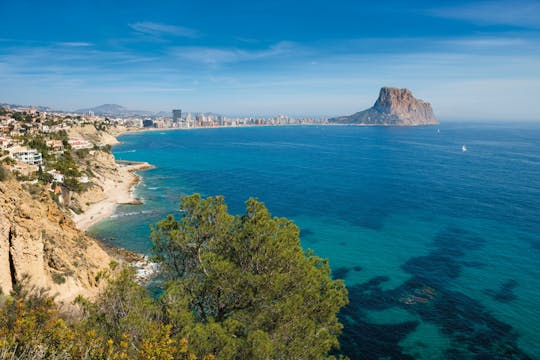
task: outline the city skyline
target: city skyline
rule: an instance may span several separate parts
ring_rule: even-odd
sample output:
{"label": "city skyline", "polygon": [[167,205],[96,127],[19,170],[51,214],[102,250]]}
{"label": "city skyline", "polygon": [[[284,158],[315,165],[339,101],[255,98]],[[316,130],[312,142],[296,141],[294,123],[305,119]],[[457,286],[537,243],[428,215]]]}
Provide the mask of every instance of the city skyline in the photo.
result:
{"label": "city skyline", "polygon": [[330,116],[350,114],[371,107],[381,86],[408,87],[421,99],[431,103],[437,116],[443,120],[540,120],[540,111],[536,105],[540,82],[540,2],[531,0],[519,1],[460,1],[438,4],[415,1],[372,4],[349,1],[336,1],[330,5],[324,1],[299,2],[292,4],[282,1],[250,3],[242,1],[221,2],[205,1],[176,3],[164,1],[149,7],[140,2],[112,2],[96,1],[89,5],[57,0],[53,5],[35,1],[1,3],[0,10],[5,15],[0,36],[0,102],[45,105],[64,110],[74,110],[109,103],[120,104],[130,109],[158,111],[180,108],[195,112],[211,112],[238,116],[284,114],[306,116]]}

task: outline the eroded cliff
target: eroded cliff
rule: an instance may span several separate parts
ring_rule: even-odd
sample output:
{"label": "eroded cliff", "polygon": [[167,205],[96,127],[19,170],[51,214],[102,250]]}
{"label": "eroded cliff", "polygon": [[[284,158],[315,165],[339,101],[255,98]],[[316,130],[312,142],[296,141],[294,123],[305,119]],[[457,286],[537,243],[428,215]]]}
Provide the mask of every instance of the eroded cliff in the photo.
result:
{"label": "eroded cliff", "polygon": [[33,196],[17,182],[9,179],[0,183],[0,287],[3,293],[7,293],[17,284],[22,282],[26,277],[27,286],[48,289],[58,302],[69,302],[79,295],[91,297],[99,291],[98,274],[107,268],[112,259],[96,241],[77,230],[72,220],[60,210],[47,193],[38,187],[34,187]]}

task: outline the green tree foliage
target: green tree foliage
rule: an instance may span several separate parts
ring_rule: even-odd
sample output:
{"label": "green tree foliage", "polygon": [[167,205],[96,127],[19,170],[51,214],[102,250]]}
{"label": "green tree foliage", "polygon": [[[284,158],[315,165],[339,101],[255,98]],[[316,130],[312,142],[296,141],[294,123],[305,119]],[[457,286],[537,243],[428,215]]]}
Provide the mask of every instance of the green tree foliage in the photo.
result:
{"label": "green tree foliage", "polygon": [[146,290],[134,281],[134,269],[130,268],[125,268],[120,273],[100,295],[96,301],[92,303],[79,299],[87,316],[87,324],[101,336],[118,342],[127,337],[130,342],[139,342],[146,336],[150,335],[149,331],[154,326],[158,327],[161,322],[161,313],[159,305],[153,298],[149,296]]}
{"label": "green tree foliage", "polygon": [[44,184],[51,183],[55,180],[54,179],[53,175],[50,174],[42,170],[44,169],[40,166],[38,169],[37,175],[37,179],[42,183]]}
{"label": "green tree foliage", "polygon": [[[68,134],[67,134],[66,130],[63,129],[56,132],[49,133],[49,137],[53,140],[61,140],[63,144],[66,149],[71,149],[71,147],[68,142],[69,138]],[[58,124],[56,123],[61,123],[61,121],[56,122],[54,121],[50,121],[52,122],[46,124],[51,124],[48,126],[53,126]]]}
{"label": "green tree foliage", "polygon": [[65,151],[58,159],[53,167],[59,171],[67,177],[79,177],[80,175],[78,169],[77,164],[70,151]]}
{"label": "green tree foliage", "polygon": [[78,179],[82,174],[79,172],[77,163],[70,151],[65,151],[58,159],[53,167],[65,176],[63,186],[69,190],[76,192],[82,191],[82,187]]}
{"label": "green tree foliage", "polygon": [[168,281],[163,299],[168,319],[174,330],[189,340],[190,350],[200,355],[211,352],[221,359],[314,359],[326,357],[329,352],[339,347],[338,338],[342,328],[336,314],[348,302],[347,291],[342,281],[331,279],[328,261],[301,250],[298,228],[289,219],[273,217],[262,203],[250,198],[246,203],[246,212],[239,216],[230,215],[222,196],[203,199],[197,194],[184,198],[180,206],[184,216],[178,221],[171,216],[158,223],[152,230],[155,255]]}
{"label": "green tree foliage", "polygon": [[16,121],[21,122],[24,120],[23,116],[24,115],[19,112],[14,112],[12,115],[12,116]]}

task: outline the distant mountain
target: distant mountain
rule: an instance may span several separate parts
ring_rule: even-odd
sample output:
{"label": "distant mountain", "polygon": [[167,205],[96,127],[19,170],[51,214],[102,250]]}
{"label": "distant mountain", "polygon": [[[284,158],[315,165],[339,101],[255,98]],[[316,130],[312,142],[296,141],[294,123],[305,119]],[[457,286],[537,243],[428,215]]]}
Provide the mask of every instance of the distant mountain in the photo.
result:
{"label": "distant mountain", "polygon": [[390,87],[383,87],[380,91],[379,96],[373,107],[349,116],[342,116],[329,119],[329,123],[346,124],[369,125],[402,126],[407,126],[430,125],[438,124],[430,104],[421,100],[414,98],[410,90]]}
{"label": "distant mountain", "polygon": [[9,109],[24,108],[33,108],[41,112],[47,112],[56,111],[48,106],[28,105],[12,104],[4,103],[0,103],[0,107]]}
{"label": "distant mountain", "polygon": [[97,115],[117,115],[115,116],[124,115],[149,115],[154,114],[150,111],[138,110],[131,110],[127,108],[117,104],[104,104],[102,105],[91,108],[84,109],[80,109],[75,111],[77,113],[85,113],[92,112]]}

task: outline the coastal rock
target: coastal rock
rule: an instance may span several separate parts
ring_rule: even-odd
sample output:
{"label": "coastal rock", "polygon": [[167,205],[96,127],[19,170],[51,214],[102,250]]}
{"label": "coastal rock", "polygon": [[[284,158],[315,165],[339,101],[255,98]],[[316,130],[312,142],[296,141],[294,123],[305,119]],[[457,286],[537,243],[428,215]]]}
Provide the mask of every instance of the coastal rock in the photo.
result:
{"label": "coastal rock", "polygon": [[438,121],[434,115],[431,104],[415,98],[410,90],[390,87],[383,87],[380,91],[379,96],[373,107],[349,116],[342,116],[329,119],[329,123],[342,124],[369,125],[398,126],[407,126],[430,125],[438,124]]}
{"label": "coastal rock", "polygon": [[78,295],[92,297],[98,293],[100,287],[94,280],[99,272],[107,269],[112,259],[96,241],[77,230],[72,220],[62,212],[45,192],[32,197],[16,180],[0,181],[0,288],[2,293],[7,294],[18,284],[23,283],[31,288],[41,288],[49,290],[49,294],[55,297],[58,302],[68,304]]}

